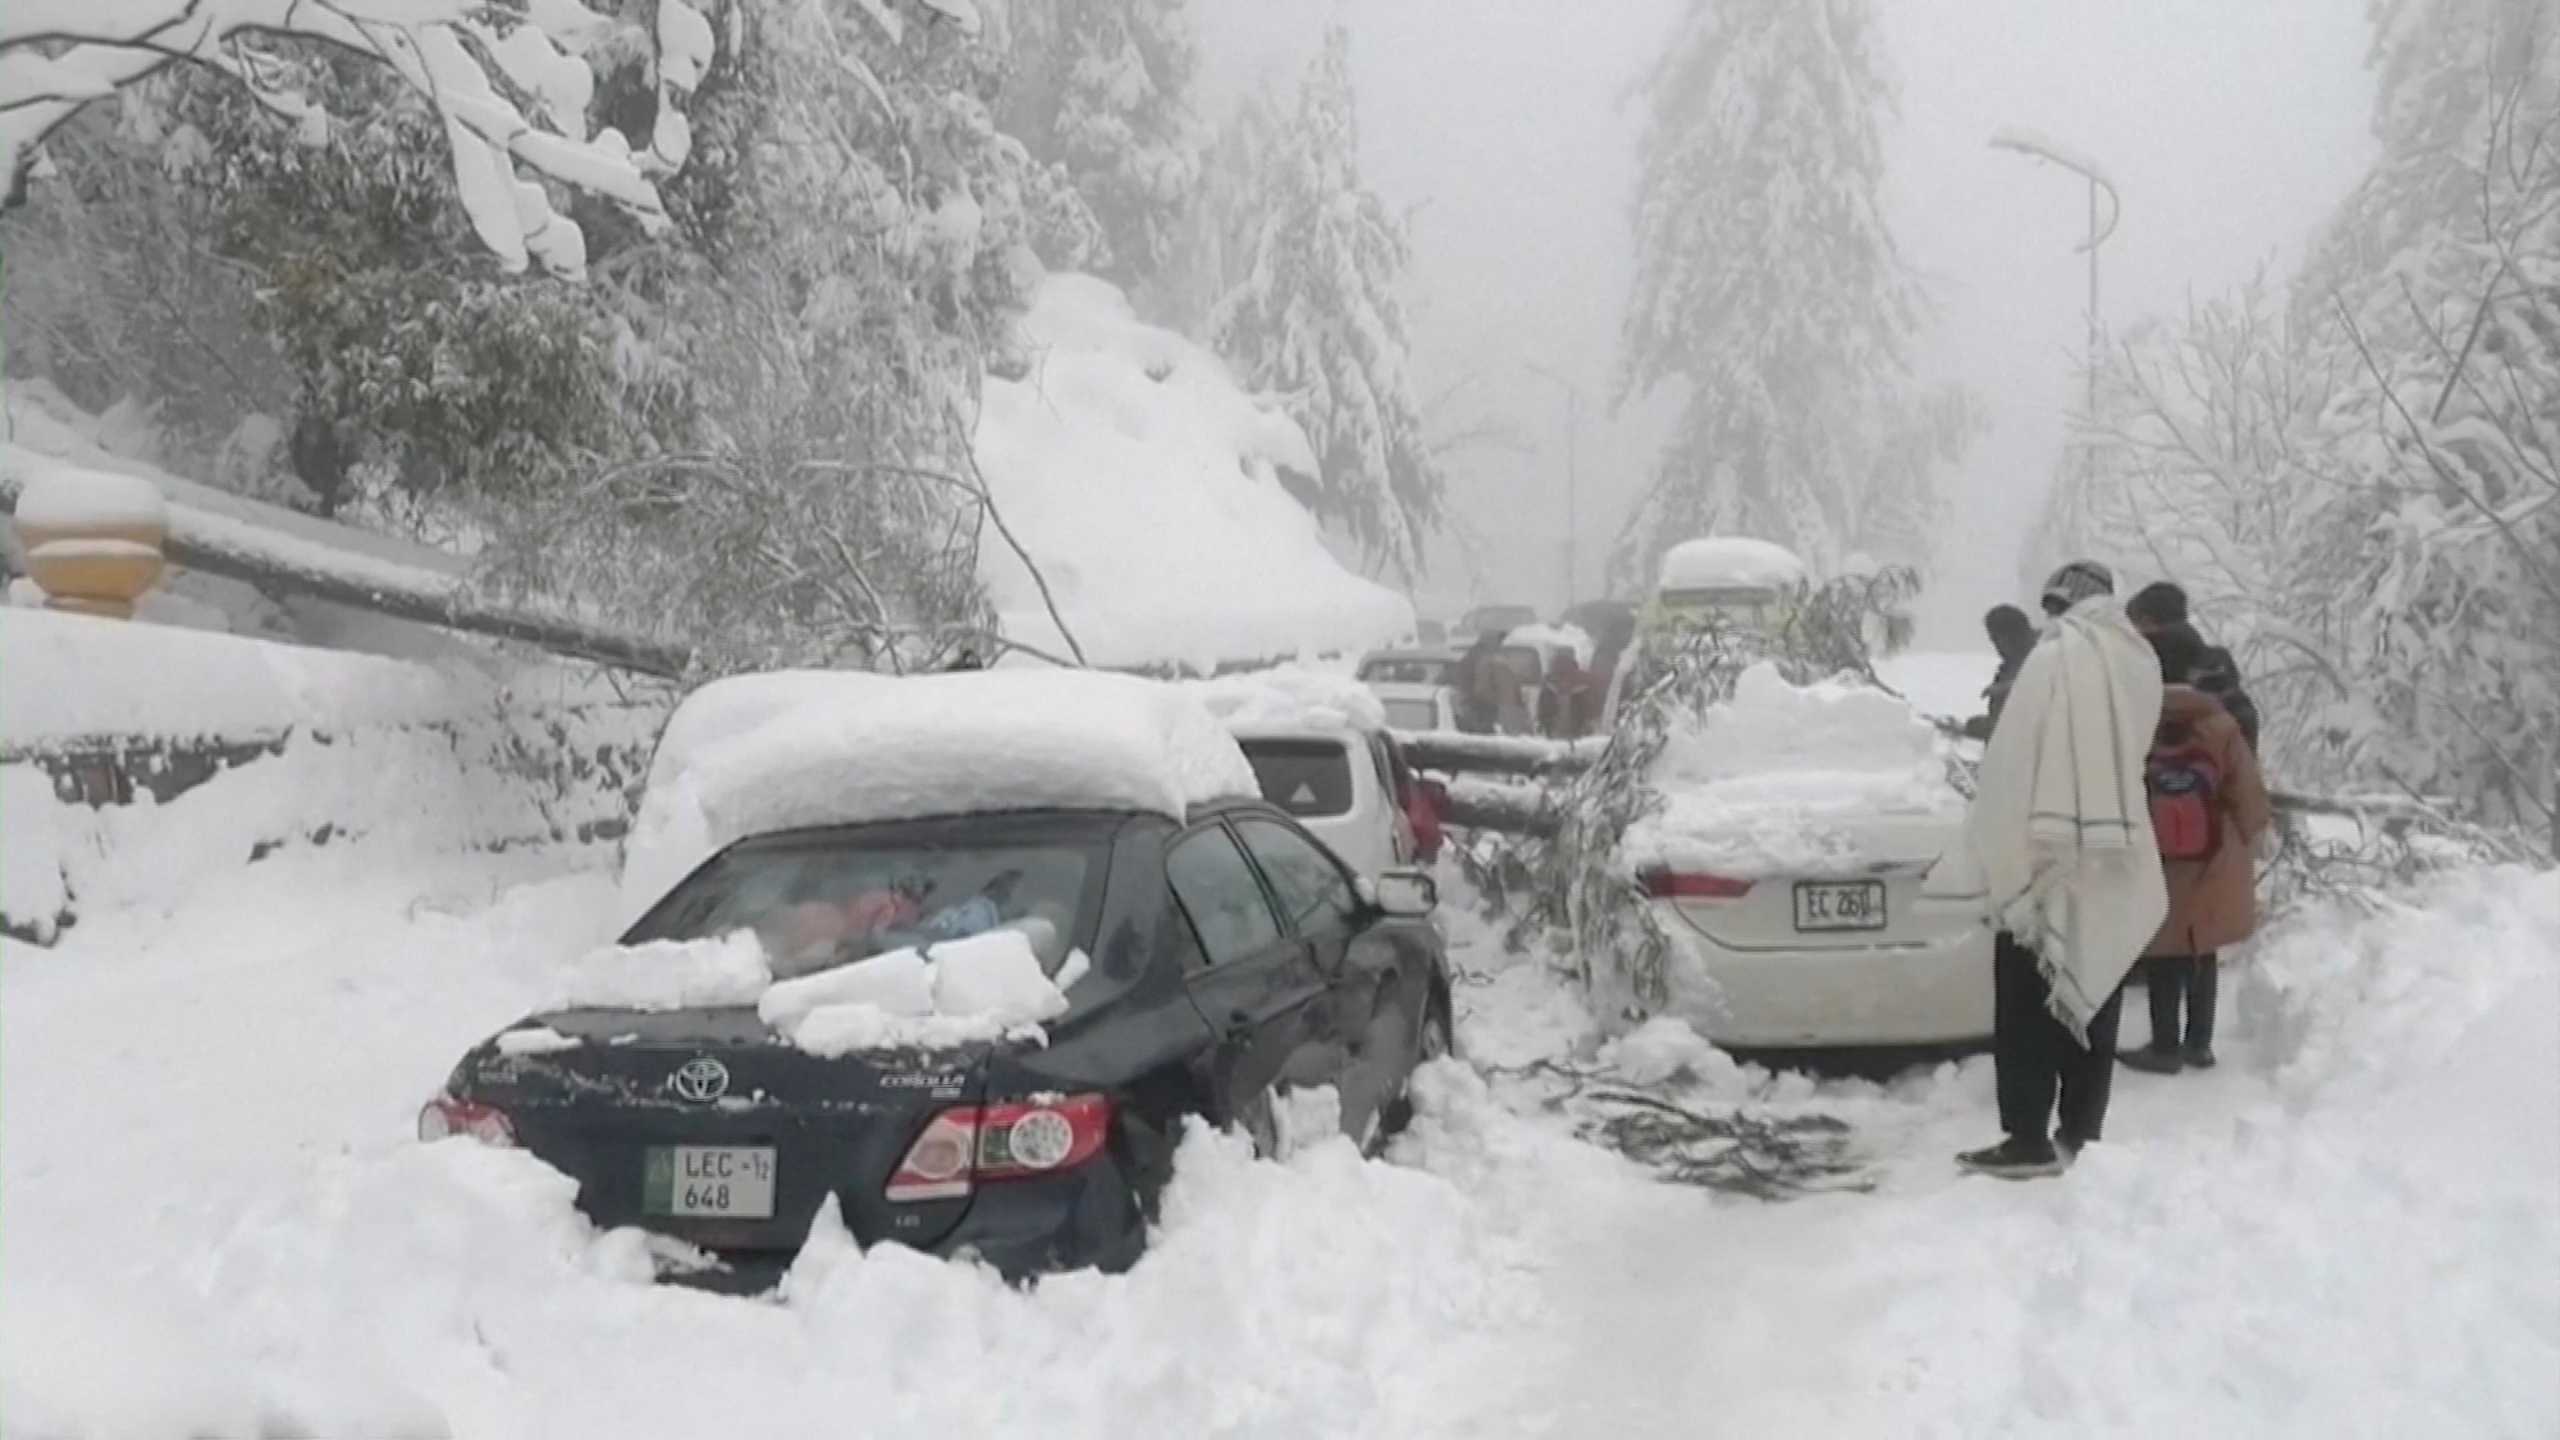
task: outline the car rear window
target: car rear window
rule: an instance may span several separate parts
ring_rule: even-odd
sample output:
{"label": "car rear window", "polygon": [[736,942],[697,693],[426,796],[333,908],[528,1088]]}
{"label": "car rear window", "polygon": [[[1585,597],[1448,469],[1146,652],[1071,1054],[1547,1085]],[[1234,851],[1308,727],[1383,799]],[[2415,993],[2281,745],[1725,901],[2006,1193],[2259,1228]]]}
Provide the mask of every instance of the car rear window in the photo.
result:
{"label": "car rear window", "polygon": [[1381,701],[1387,723],[1392,728],[1402,730],[1428,730],[1438,725],[1438,708],[1432,700],[1411,698],[1386,698]]}
{"label": "car rear window", "polygon": [[1350,813],[1353,803],[1353,780],[1348,753],[1340,742],[1317,739],[1247,740],[1239,743],[1256,775],[1263,797],[1288,813],[1301,818],[1322,818]]}
{"label": "car rear window", "polygon": [[1017,925],[1030,932],[1043,964],[1052,974],[1090,930],[1111,843],[1105,833],[1007,834],[999,820],[979,830],[918,832],[912,827],[865,827],[886,833],[830,832],[737,846],[686,880],[633,931],[632,940],[705,938],[749,927],[758,933],[777,977],[805,974],[890,951]]}

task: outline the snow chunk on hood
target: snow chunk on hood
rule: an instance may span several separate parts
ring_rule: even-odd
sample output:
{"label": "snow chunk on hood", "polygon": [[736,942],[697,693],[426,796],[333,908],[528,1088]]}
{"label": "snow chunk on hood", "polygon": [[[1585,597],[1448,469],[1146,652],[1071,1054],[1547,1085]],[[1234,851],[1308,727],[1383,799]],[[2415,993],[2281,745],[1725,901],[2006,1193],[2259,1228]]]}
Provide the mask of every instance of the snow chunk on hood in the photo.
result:
{"label": "snow chunk on hood", "polygon": [[764,950],[753,930],[742,930],[717,938],[606,946],[587,952],[568,966],[562,991],[549,1010],[586,1008],[658,1011],[755,1004],[773,981]]}
{"label": "snow chunk on hood", "polygon": [[[1061,983],[1045,972],[1038,952],[1039,938],[1025,927],[1008,927],[933,945],[924,950],[902,949],[773,986],[758,1005],[759,1015],[801,1049],[826,1058],[873,1049],[940,1048],[999,1038],[1043,1039],[1040,1023],[1064,1014],[1070,1003]],[[1060,974],[1069,985],[1084,971],[1078,954]]]}
{"label": "snow chunk on hood", "polygon": [[1373,731],[1387,728],[1384,708],[1374,690],[1351,676],[1298,663],[1193,682],[1183,686],[1234,733],[1300,730],[1335,732],[1347,730]]}
{"label": "snow chunk on hood", "polygon": [[801,672],[707,686],[671,719],[625,855],[625,914],[634,918],[716,851],[742,838],[800,828],[1044,808],[1142,811],[1180,819],[1196,803],[1258,794],[1253,772],[1229,735],[1199,702],[1171,684],[1097,672],[1013,670],[886,679]]}
{"label": "snow chunk on hood", "polygon": [[1964,800],[1948,780],[1944,737],[1905,701],[1871,687],[1837,680],[1795,687],[1765,661],[1740,675],[1734,699],[1674,729],[1649,778],[1665,797],[1662,809],[1629,828],[1622,852],[1631,866],[1704,870],[1740,877],[1855,873],[1876,862],[1926,862],[1944,850],[1964,816]]}

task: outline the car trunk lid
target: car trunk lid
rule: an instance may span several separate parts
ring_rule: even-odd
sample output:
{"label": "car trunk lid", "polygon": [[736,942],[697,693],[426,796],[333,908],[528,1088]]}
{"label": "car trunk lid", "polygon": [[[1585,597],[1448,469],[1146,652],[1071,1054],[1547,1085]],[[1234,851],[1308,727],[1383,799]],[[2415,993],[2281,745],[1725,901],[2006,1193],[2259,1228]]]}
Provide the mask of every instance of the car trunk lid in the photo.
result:
{"label": "car trunk lid", "polygon": [[885,1187],[925,1126],[943,1110],[983,1103],[993,1043],[824,1057],[804,1052],[775,1034],[747,1008],[661,1014],[582,1009],[539,1017],[542,1025],[575,1044],[509,1055],[504,1038],[474,1057],[471,1089],[507,1111],[520,1143],[579,1182],[581,1208],[601,1226],[639,1225],[712,1250],[795,1250],[827,1195],[838,1196],[846,1224],[858,1240],[930,1245],[958,1224],[968,1209],[967,1197],[892,1204]]}

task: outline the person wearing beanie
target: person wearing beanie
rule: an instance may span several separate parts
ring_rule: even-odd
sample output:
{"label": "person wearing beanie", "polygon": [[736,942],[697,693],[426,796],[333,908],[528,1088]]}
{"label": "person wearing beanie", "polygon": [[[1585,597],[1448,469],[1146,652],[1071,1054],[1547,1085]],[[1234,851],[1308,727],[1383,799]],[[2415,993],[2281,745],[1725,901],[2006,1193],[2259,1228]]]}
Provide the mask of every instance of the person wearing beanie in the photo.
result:
{"label": "person wearing beanie", "polygon": [[2113,596],[2113,576],[2096,561],[2076,561],[2057,570],[2040,595],[2050,631],[2023,662],[1987,747],[1960,842],[1931,869],[1923,891],[1925,903],[1966,907],[1995,931],[1993,1048],[2002,1142],[1957,1157],[1968,1169],[2009,1179],[2056,1174],[2102,1131],[2115,1060],[2123,980],[2167,914],[2167,895],[2144,787],[2144,765],[2161,710],[2163,688],[2158,659]]}

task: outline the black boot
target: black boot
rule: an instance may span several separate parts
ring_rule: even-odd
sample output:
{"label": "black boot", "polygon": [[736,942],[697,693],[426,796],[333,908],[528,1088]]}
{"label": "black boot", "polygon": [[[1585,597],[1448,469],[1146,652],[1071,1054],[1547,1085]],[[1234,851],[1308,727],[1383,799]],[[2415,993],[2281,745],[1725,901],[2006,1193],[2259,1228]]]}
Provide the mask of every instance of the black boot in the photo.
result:
{"label": "black boot", "polygon": [[2218,955],[2209,954],[2196,957],[2190,982],[2184,1056],[2186,1066],[2209,1070],[2216,1062],[2212,1047],[2218,1004]]}
{"label": "black boot", "polygon": [[2021,1179],[2060,1175],[2067,1167],[2067,1161],[2050,1140],[2013,1136],[1994,1146],[1961,1154],[1957,1158],[1960,1165],[1980,1173],[2006,1179]]}

